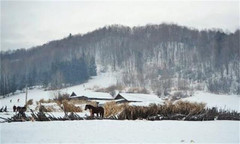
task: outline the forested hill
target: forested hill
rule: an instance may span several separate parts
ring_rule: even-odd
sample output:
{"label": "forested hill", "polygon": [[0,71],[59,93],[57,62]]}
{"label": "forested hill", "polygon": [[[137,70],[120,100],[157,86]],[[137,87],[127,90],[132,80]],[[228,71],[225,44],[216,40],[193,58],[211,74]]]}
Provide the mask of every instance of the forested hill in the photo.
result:
{"label": "forested hill", "polygon": [[156,92],[168,91],[173,88],[177,88],[181,90],[190,89],[208,90],[217,93],[231,93],[240,94],[240,68],[239,64],[240,60],[239,34],[239,30],[233,33],[225,33],[219,30],[198,30],[172,24],[163,24],[159,25],[149,25],[131,28],[126,26],[114,25],[101,28],[83,35],[70,35],[63,39],[49,42],[41,46],[34,47],[30,49],[20,49],[15,51],[5,52],[1,52],[1,95],[13,92],[18,89],[22,89],[27,84],[28,86],[39,85],[44,85],[49,87],[56,88],[66,85],[74,85],[85,81],[99,72],[103,72],[107,70],[116,71],[121,71],[121,75],[119,81],[120,84],[128,86],[146,87]]}

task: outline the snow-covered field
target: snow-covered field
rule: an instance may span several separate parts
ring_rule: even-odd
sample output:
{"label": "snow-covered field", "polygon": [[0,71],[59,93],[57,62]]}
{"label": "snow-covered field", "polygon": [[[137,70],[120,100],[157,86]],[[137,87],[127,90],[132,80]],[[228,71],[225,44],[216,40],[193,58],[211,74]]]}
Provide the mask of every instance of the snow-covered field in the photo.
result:
{"label": "snow-covered field", "polygon": [[84,120],[80,121],[42,122],[7,123],[1,124],[1,143],[239,143],[239,126],[240,122],[236,121],[208,121],[200,122],[178,121],[128,121],[100,120]]}
{"label": "snow-covered field", "polygon": [[201,102],[206,103],[207,107],[217,107],[219,109],[230,110],[234,110],[240,112],[240,95],[219,95],[205,92],[199,91],[196,91],[192,97],[185,98],[181,100],[186,100],[192,102]]}

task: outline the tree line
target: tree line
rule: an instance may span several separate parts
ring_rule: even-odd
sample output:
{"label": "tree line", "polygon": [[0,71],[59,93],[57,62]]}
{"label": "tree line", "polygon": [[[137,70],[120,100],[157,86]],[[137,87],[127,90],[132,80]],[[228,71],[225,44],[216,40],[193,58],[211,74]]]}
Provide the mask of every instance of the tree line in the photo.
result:
{"label": "tree line", "polygon": [[[135,86],[148,87],[157,92],[162,93],[172,88],[185,89],[195,88],[196,89],[206,89],[212,92],[219,93],[229,93],[240,94],[240,84],[239,67],[240,55],[239,36],[240,30],[230,33],[226,33],[219,29],[199,30],[173,24],[161,24],[159,25],[149,25],[137,27],[128,27],[120,25],[116,25],[106,26],[85,34],[72,35],[60,40],[51,41],[43,45],[27,49],[21,49],[13,51],[1,52],[1,95],[13,92],[17,89],[22,89],[26,84],[31,85],[50,85],[56,88],[57,83],[74,84],[80,83],[86,80],[91,76],[108,70],[115,71],[121,71],[122,75],[118,77],[118,82],[127,86]],[[77,81],[72,77],[80,77]],[[81,79],[80,75],[85,77]]]}

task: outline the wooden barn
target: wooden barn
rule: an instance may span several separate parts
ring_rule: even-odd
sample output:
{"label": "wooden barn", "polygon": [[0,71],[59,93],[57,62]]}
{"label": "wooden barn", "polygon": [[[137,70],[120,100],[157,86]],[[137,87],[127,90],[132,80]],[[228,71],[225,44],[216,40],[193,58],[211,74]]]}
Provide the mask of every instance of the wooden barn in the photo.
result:
{"label": "wooden barn", "polygon": [[98,101],[96,100],[101,100],[110,101],[115,99],[108,93],[99,92],[85,91],[83,92],[82,93],[77,95],[73,92],[70,96],[70,98],[74,98],[84,100],[93,100]]}
{"label": "wooden barn", "polygon": [[73,92],[70,96],[70,98],[74,99],[87,100],[91,101],[95,101],[101,104],[103,104],[107,102],[114,101],[117,103],[137,103],[158,103],[163,101],[156,95],[148,94],[129,93],[120,93],[118,94],[114,97],[109,94],[110,93],[96,92],[88,91],[84,91],[79,94],[77,94]]}
{"label": "wooden barn", "polygon": [[129,93],[120,93],[113,99],[118,100],[118,103],[131,102],[153,102],[153,103],[162,101],[157,95],[147,94],[130,93]]}

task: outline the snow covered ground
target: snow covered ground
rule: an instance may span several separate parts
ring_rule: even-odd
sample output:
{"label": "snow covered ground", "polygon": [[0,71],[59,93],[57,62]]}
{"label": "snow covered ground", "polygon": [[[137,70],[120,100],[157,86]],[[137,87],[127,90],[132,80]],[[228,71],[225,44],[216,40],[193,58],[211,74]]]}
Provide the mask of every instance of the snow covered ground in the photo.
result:
{"label": "snow covered ground", "polygon": [[216,107],[220,109],[229,110],[235,110],[239,112],[240,112],[240,95],[221,95],[210,93],[200,91],[196,91],[192,97],[188,97],[181,100],[186,100],[192,102],[202,102],[206,103],[207,107]]}
{"label": "snow covered ground", "polygon": [[[36,88],[29,90],[28,91],[28,100],[31,99],[33,99],[33,103],[35,104],[35,102],[40,100],[41,99],[45,99],[45,100],[49,99],[53,99],[59,92],[71,94],[73,92],[78,93],[76,94],[86,93],[86,91],[91,91],[88,89],[92,89],[98,87],[107,87],[113,85],[115,85],[117,81],[116,77],[117,73],[102,73],[99,75],[94,77],[87,82],[83,84],[78,85],[62,89],[53,91],[44,91],[44,89],[40,88]],[[4,106],[7,106],[9,111],[11,111],[13,106],[15,105],[18,106],[24,106],[25,102],[25,93],[21,93],[1,99],[0,100],[0,108]],[[12,100],[12,102],[9,101]],[[18,101],[19,98],[19,103]]]}
{"label": "snow covered ground", "polygon": [[1,143],[239,143],[239,127],[240,121],[208,121],[200,122],[178,121],[128,121],[100,120],[84,120],[80,121],[42,122],[7,123],[1,124]]}

